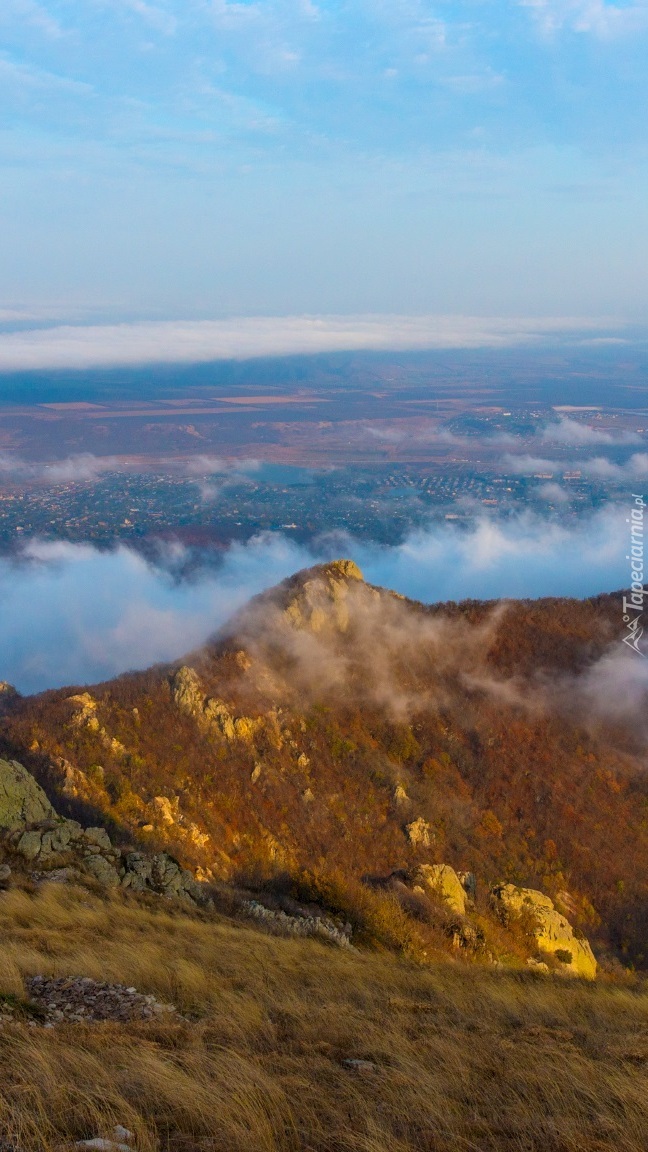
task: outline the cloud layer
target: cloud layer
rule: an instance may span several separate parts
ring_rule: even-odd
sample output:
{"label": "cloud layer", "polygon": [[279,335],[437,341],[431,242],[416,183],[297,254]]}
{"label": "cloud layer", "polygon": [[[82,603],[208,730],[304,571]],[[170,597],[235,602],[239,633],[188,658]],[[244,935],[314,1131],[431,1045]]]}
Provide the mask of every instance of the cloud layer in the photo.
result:
{"label": "cloud layer", "polygon": [[118,471],[124,467],[118,456],[100,456],[90,453],[78,453],[50,463],[30,462],[6,452],[0,452],[0,473],[16,480],[33,480],[50,483],[63,483],[95,480],[104,473]]}
{"label": "cloud layer", "polygon": [[208,321],[159,321],[112,325],[65,326],[0,333],[0,371],[96,367],[139,363],[190,362],[354,350],[419,350],[439,348],[504,348],[598,329],[602,321],[579,318],[493,318],[458,316],[438,316],[359,315],[355,316],[296,316],[258,317]]}
{"label": "cloud layer", "polygon": [[126,670],[177,657],[200,644],[253,595],[303,567],[346,554],[359,562],[368,580],[426,602],[453,599],[569,595],[582,596],[622,587],[627,579],[626,510],[612,507],[570,528],[530,516],[504,521],[484,519],[469,531],[443,526],[415,533],[396,547],[364,545],[344,536],[320,542],[319,548],[304,548],[278,534],[261,535],[244,544],[232,544],[219,567],[205,567],[190,580],[177,581],[172,574],[181,567],[184,552],[178,544],[155,567],[127,547],[104,553],[85,545],[32,542],[19,560],[0,560],[0,676],[27,692],[74,683],[93,682]]}
{"label": "cloud layer", "polygon": [[541,434],[541,439],[549,443],[568,446],[577,448],[595,445],[624,445],[641,443],[641,438],[638,434],[626,431],[611,432],[563,416],[558,421],[546,425]]}

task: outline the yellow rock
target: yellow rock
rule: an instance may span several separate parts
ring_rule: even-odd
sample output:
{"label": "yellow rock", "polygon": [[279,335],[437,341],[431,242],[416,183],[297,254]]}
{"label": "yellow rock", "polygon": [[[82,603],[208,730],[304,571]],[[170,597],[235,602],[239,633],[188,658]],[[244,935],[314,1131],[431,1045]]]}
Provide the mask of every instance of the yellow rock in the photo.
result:
{"label": "yellow rock", "polygon": [[179,801],[177,796],[173,801],[164,796],[155,796],[150,806],[154,810],[159,818],[165,825],[172,825],[177,821],[179,812]]}
{"label": "yellow rock", "polygon": [[354,562],[349,560],[338,560],[311,570],[309,578],[305,579],[284,609],[285,618],[296,628],[303,628],[315,633],[331,630],[346,632],[350,621],[348,599],[351,581],[364,582],[362,572]]}
{"label": "yellow rock", "polygon": [[534,936],[540,951],[553,955],[561,964],[560,972],[592,980],[596,977],[597,963],[587,939],[581,935],[577,935],[568,921],[555,907],[551,898],[536,890],[516,887],[512,884],[504,884],[493,890],[493,895],[505,911],[519,914],[529,913],[534,922]]}
{"label": "yellow rock", "polygon": [[183,711],[193,716],[202,729],[210,729],[230,742],[236,739],[251,742],[254,735],[264,723],[263,718],[253,718],[244,716],[234,717],[223,700],[216,698],[207,698],[200,678],[194,669],[184,665],[173,676],[171,685],[174,702]]}
{"label": "yellow rock", "polygon": [[405,831],[410,843],[414,846],[418,846],[429,847],[433,836],[430,825],[421,817],[418,818],[405,826]]}
{"label": "yellow rock", "polygon": [[449,909],[464,916],[466,907],[466,893],[456,872],[451,866],[444,864],[424,864],[417,869],[412,878],[414,885],[430,892],[442,899]]}
{"label": "yellow rock", "polygon": [[393,795],[394,802],[399,806],[408,802],[409,798],[405,789],[402,784],[398,783],[395,788]]}

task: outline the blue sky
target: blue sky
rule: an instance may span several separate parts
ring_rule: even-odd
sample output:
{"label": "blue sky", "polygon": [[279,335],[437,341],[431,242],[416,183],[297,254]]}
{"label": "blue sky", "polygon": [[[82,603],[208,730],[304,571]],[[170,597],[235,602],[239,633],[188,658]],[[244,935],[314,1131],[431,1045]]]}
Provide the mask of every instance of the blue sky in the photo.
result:
{"label": "blue sky", "polygon": [[646,111],[648,104],[648,2],[607,3],[602,0],[446,0],[321,0],[2,0],[0,7],[0,317],[6,324],[66,320],[162,319],[294,314],[432,313],[504,316],[605,316],[646,323],[648,181]]}

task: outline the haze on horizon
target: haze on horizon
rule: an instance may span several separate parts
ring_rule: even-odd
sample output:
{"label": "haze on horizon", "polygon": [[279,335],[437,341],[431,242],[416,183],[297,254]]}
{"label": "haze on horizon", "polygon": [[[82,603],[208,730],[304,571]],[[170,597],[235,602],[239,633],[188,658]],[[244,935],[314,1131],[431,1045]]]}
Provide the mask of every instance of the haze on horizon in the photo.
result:
{"label": "haze on horizon", "polygon": [[0,322],[5,330],[74,323],[268,316],[395,314],[509,317],[609,317],[639,325],[646,322],[648,178],[645,129],[648,4],[579,0],[372,3],[329,0],[3,0],[0,12],[0,92],[3,177],[0,186],[3,256],[0,272]]}

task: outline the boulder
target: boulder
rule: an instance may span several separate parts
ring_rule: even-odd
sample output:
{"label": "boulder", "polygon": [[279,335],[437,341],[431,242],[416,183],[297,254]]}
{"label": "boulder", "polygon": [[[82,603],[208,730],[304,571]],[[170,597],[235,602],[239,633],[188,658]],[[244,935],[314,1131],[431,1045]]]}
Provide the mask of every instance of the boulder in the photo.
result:
{"label": "boulder", "polygon": [[174,703],[183,711],[197,718],[202,715],[205,695],[200,678],[194,669],[187,666],[182,666],[171,676],[171,690]]}
{"label": "boulder", "polygon": [[152,887],[151,878],[151,857],[141,852],[132,851],[127,853],[124,858],[124,875],[122,879],[122,885],[136,891],[143,891]]}
{"label": "boulder", "polygon": [[556,909],[552,900],[544,894],[536,890],[517,887],[510,883],[497,886],[491,893],[504,919],[508,919],[511,913],[519,915],[527,913],[533,925],[533,934],[540,952],[551,955],[559,962],[561,971],[569,975],[579,976],[591,980],[596,977],[597,963],[587,939],[575,931],[565,917]]}
{"label": "boulder", "polygon": [[103,856],[97,854],[89,856],[85,859],[85,867],[89,874],[105,887],[117,887],[120,883],[120,878],[116,868]]}
{"label": "boulder", "polygon": [[29,772],[19,762],[0,759],[0,830],[13,830],[26,825],[56,818],[56,814],[46,795]]}
{"label": "boulder", "polygon": [[123,859],[123,875],[121,881],[122,886],[139,892],[148,891],[169,897],[189,898],[199,903],[206,903],[204,891],[188,870],[183,869],[171,856],[163,852],[151,855],[135,851],[126,853]]}
{"label": "boulder", "polygon": [[97,827],[92,827],[85,830],[82,834],[81,839],[88,847],[94,847],[102,851],[111,853],[113,849],[112,843],[105,829]]}
{"label": "boulder", "polygon": [[30,861],[34,860],[40,855],[42,844],[42,832],[37,830],[24,831],[17,842],[17,850],[26,860]]}
{"label": "boulder", "polygon": [[81,837],[83,830],[81,826],[78,822],[71,820],[64,820],[57,827],[43,837],[43,850],[49,849],[54,854],[65,852]]}
{"label": "boulder", "polygon": [[418,867],[413,875],[412,880],[415,890],[427,891],[441,899],[450,910],[460,915],[464,915],[466,908],[466,893],[458,875],[452,867],[446,864],[424,865]]}

